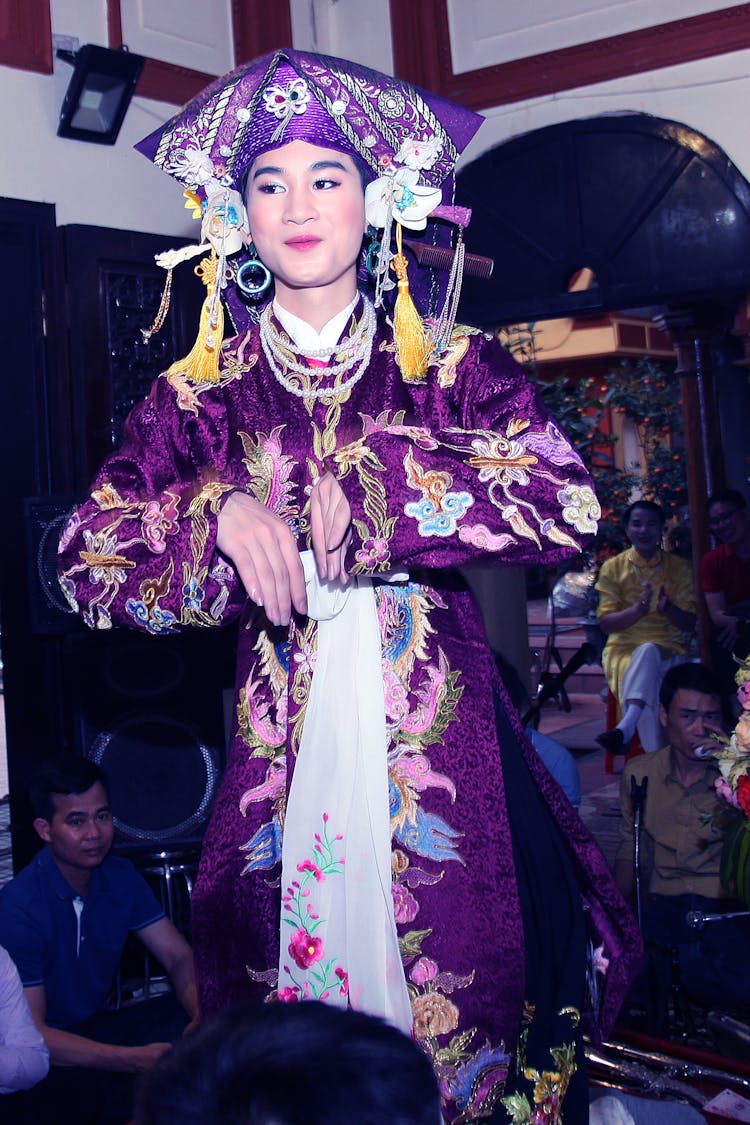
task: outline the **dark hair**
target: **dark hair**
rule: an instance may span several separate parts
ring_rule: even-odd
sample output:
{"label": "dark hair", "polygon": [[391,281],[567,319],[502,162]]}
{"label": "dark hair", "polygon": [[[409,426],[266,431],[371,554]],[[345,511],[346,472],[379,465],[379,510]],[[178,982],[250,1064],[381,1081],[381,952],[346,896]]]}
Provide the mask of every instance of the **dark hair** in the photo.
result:
{"label": "dark hair", "polygon": [[86,758],[71,755],[43,763],[34,774],[28,786],[28,793],[35,817],[51,822],[56,810],[54,796],[86,793],[97,782],[101,784],[109,797],[108,783],[104,771],[98,765]]}
{"label": "dark hair", "polygon": [[671,667],[666,673],[661,684],[659,694],[659,701],[668,713],[672,701],[677,692],[682,689],[722,698],[721,686],[713,671],[704,665],[697,663],[688,662]]}
{"label": "dark hair", "polygon": [[666,521],[666,515],[660,505],[653,501],[643,499],[639,499],[630,504],[623,515],[623,526],[626,530],[631,517],[637,509],[642,509],[656,515],[663,526]]}
{"label": "dark hair", "polygon": [[706,505],[707,513],[715,505],[719,503],[730,503],[734,505],[736,509],[741,510],[745,509],[747,505],[746,499],[740,491],[732,488],[724,488],[715,491],[709,496]]}
{"label": "dark hair", "polygon": [[135,1113],[136,1125],[352,1125],[433,1125],[440,1120],[440,1091],[430,1062],[411,1039],[379,1019],[351,1009],[342,1009],[313,1001],[238,1006],[224,1012],[178,1044],[142,1080]]}

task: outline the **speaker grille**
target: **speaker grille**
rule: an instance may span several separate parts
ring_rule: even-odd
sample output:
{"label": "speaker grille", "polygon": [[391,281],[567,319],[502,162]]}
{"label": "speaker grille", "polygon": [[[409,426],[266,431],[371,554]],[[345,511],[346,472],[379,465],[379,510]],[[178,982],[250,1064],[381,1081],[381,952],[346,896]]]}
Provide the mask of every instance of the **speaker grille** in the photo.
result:
{"label": "speaker grille", "polygon": [[131,840],[157,842],[169,841],[195,833],[206,821],[214,795],[219,772],[214,756],[195,728],[172,715],[156,713],[126,717],[96,735],[88,755],[105,769],[108,778],[115,825],[121,837]]}

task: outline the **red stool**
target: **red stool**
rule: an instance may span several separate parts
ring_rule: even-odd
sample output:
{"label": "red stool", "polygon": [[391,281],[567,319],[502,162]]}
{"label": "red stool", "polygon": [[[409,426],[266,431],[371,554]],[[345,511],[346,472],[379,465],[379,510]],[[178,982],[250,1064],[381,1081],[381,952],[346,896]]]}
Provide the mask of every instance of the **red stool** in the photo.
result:
{"label": "red stool", "polygon": [[[612,692],[608,689],[606,717],[606,729],[611,730],[616,726],[618,719],[618,707],[616,698]],[[630,747],[625,757],[625,762],[645,752],[641,744],[637,731],[631,741]],[[616,758],[621,756],[615,754],[610,751],[605,751],[605,773],[612,774],[616,772],[614,767]]]}

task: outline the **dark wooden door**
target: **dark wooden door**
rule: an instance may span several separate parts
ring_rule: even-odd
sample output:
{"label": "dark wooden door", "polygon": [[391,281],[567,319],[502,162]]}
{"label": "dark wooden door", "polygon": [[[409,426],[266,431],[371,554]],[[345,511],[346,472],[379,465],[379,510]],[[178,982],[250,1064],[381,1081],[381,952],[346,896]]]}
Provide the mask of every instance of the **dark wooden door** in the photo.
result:
{"label": "dark wooden door", "polygon": [[204,288],[187,262],[174,272],[170,313],[161,331],[144,344],[140,330],[153,322],[167,274],[153,262],[156,253],[185,242],[171,237],[71,224],[61,230],[69,329],[68,345],[71,376],[72,443],[75,489],[85,491],[102,460],[120,444],[124,420],[132,407],[146,395],[154,377],[193,345]]}
{"label": "dark wooden door", "polygon": [[3,297],[0,303],[0,330],[3,342],[3,364],[0,379],[0,523],[2,539],[0,550],[0,618],[2,625],[3,676],[14,855],[24,854],[24,837],[29,838],[30,820],[23,796],[32,764],[55,746],[61,724],[59,644],[55,638],[34,635],[29,627],[31,587],[25,530],[25,497],[51,493],[60,483],[67,488],[64,443],[57,440],[66,423],[60,412],[66,373],[55,365],[54,336],[60,275],[56,241],[54,206],[0,198],[0,257],[4,264]]}
{"label": "dark wooden door", "polygon": [[[38,846],[24,792],[30,775],[41,760],[57,752],[90,753],[95,742],[111,744],[120,729],[132,730],[148,698],[149,731],[174,744],[175,731],[186,731],[186,754],[205,744],[219,752],[223,744],[222,686],[232,677],[220,671],[231,664],[232,641],[222,634],[188,639],[177,647],[184,674],[178,692],[169,676],[141,696],[126,681],[106,672],[133,662],[161,666],[151,653],[133,656],[133,646],[153,641],[124,631],[104,636],[86,631],[60,600],[54,573],[56,538],[66,511],[85,494],[101,460],[119,444],[125,415],[147,392],[153,377],[192,345],[203,289],[188,264],[175,274],[172,312],[159,335],[146,347],[139,331],[150,324],[158,307],[165,274],[154,264],[154,255],[181,240],[134,232],[79,226],[55,229],[54,207],[0,200],[0,238],[8,268],[2,319],[5,364],[0,383],[0,464],[3,474],[0,588],[8,756],[15,869],[27,862]],[[94,685],[85,679],[93,666],[101,676]],[[140,746],[144,759],[158,746]]]}

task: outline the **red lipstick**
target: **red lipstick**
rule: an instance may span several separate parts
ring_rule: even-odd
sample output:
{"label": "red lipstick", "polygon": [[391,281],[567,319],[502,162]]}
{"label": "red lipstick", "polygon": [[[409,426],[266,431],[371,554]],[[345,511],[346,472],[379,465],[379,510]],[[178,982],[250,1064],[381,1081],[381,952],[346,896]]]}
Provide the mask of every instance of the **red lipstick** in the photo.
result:
{"label": "red lipstick", "polygon": [[294,250],[303,251],[312,249],[321,243],[321,239],[311,235],[300,235],[285,241],[285,245]]}

